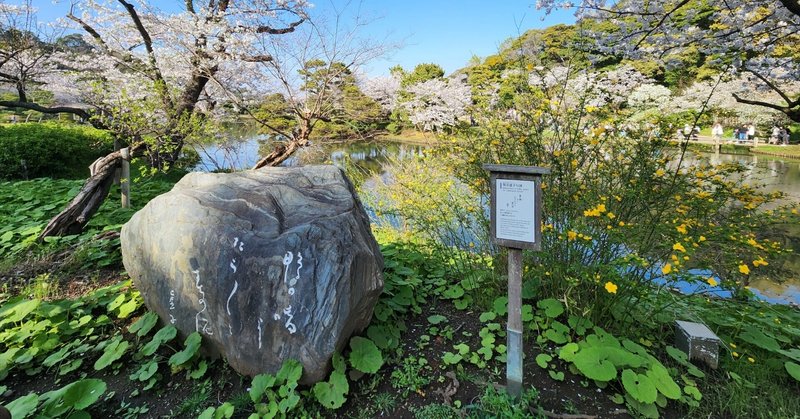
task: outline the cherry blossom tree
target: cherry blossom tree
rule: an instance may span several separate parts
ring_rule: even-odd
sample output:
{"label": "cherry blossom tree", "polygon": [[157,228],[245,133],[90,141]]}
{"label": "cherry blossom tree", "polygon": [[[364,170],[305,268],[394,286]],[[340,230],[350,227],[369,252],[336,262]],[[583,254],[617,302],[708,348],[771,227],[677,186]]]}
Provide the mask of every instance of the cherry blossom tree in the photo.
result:
{"label": "cherry blossom tree", "polygon": [[467,108],[471,103],[471,87],[466,83],[465,76],[450,78],[436,78],[411,85],[405,89],[411,98],[400,103],[409,112],[409,119],[413,124],[426,130],[440,130],[448,126],[455,126],[459,119],[467,116]]}
{"label": "cherry blossom tree", "polygon": [[31,4],[29,0],[19,5],[0,3],[0,84],[7,85],[13,88],[16,92],[17,100],[0,101],[0,106],[13,107],[31,103],[33,98],[31,94],[40,86],[40,79],[54,70],[47,60],[54,48],[52,44],[59,32],[38,22],[35,9]]}
{"label": "cherry blossom tree", "polygon": [[611,20],[617,29],[612,33],[596,34],[601,52],[623,55],[634,58],[645,56],[655,56],[668,60],[689,47],[696,48],[721,70],[747,74],[757,80],[760,85],[774,92],[778,99],[773,101],[764,100],[760,94],[752,92],[731,94],[737,102],[772,109],[783,113],[793,120],[800,122],[800,97],[797,90],[792,90],[786,81],[797,81],[800,70],[800,62],[796,46],[800,27],[800,2],[793,0],[666,0],[659,1],[639,0],[614,1],[610,0],[585,0],[579,1],[537,0],[536,6],[549,12],[556,8],[576,8],[579,19]]}
{"label": "cherry blossom tree", "polygon": [[[81,30],[94,49],[92,54],[81,57],[56,53],[48,57],[59,71],[37,81],[47,89],[71,93],[90,106],[86,109],[60,106],[50,107],[28,101],[0,104],[51,113],[66,112],[81,116],[97,127],[110,129],[121,140],[128,142],[133,155],[146,153],[152,165],[158,168],[168,167],[178,159],[187,138],[201,131],[212,118],[210,113],[226,96],[219,94],[232,87],[227,83],[241,83],[240,68],[274,60],[260,48],[266,39],[291,33],[306,21],[309,4],[304,0],[252,0],[237,2],[222,0],[203,3],[187,0],[180,11],[163,11],[154,2],[127,0],[87,0],[74,2],[64,21]],[[81,230],[102,202],[110,187],[114,172],[121,159],[120,152],[115,152],[96,162],[94,173],[68,207],[48,224],[41,236],[76,233]]]}

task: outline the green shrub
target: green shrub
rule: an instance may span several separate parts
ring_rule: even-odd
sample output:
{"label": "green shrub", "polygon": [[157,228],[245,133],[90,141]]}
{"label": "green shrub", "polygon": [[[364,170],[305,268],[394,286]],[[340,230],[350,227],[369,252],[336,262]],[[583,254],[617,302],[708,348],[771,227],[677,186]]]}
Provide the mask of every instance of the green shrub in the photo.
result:
{"label": "green shrub", "polygon": [[17,179],[28,179],[41,177],[62,178],[83,178],[89,175],[88,166],[96,159],[113,150],[113,140],[107,132],[84,126],[69,126],[52,123],[23,123],[0,127],[0,179],[10,180]]}

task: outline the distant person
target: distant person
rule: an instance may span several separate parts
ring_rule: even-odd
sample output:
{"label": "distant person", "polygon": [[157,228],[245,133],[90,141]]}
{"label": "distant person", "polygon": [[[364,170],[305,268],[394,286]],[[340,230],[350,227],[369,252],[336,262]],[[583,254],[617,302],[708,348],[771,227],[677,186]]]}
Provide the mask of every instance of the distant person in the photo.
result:
{"label": "distant person", "polygon": [[790,135],[791,132],[788,126],[784,126],[782,129],[782,136],[783,144],[781,145],[789,145]]}
{"label": "distant person", "polygon": [[711,131],[713,140],[717,142],[722,138],[724,131],[722,125],[718,122],[713,125],[713,126]]}
{"label": "distant person", "polygon": [[756,132],[755,127],[753,124],[750,124],[747,128],[747,140],[750,141],[754,141],[755,139]]}
{"label": "distant person", "polygon": [[690,125],[689,124],[685,124],[683,130],[683,134],[684,138],[688,138],[690,137],[692,133],[692,129]]}
{"label": "distant person", "polygon": [[776,125],[772,127],[772,132],[770,138],[768,142],[770,144],[779,144],[782,139],[782,128]]}

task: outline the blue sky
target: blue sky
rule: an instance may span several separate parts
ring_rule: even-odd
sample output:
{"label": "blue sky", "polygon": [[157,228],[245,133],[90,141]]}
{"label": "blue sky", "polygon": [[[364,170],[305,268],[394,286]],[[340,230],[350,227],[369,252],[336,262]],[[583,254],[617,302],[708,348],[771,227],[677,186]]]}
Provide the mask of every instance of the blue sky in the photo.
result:
{"label": "blue sky", "polygon": [[[517,36],[529,29],[545,27],[560,23],[571,23],[575,20],[570,11],[562,11],[546,16],[534,7],[535,0],[460,0],[366,0],[362,1],[312,0],[315,5],[315,13],[323,13],[347,4],[348,10],[356,10],[360,4],[360,14],[374,19],[367,29],[368,35],[374,38],[403,44],[402,48],[383,60],[375,61],[365,71],[371,75],[388,74],[388,68],[398,64],[409,70],[419,63],[438,63],[449,73],[465,66],[473,54],[483,58],[497,52],[498,46],[509,37]],[[33,0],[41,21],[50,21],[65,15],[70,1]],[[168,3],[182,4],[182,1],[157,1],[166,10]]]}

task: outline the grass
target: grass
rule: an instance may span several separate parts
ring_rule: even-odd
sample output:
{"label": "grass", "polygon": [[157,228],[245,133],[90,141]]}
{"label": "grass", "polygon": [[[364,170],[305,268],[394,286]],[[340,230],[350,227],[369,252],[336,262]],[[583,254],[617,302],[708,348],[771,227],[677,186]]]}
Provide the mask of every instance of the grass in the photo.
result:
{"label": "grass", "polygon": [[783,157],[800,159],[800,144],[796,144],[792,145],[785,146],[777,145],[760,145],[751,150],[753,153],[773,155]]}
{"label": "grass", "polygon": [[[689,412],[689,417],[715,417],[768,418],[797,418],[800,413],[800,399],[797,395],[796,387],[778,379],[777,371],[767,363],[750,363],[743,359],[723,363],[718,371],[713,375],[704,388],[703,401],[700,406]],[[730,356],[723,352],[722,357]]]}

